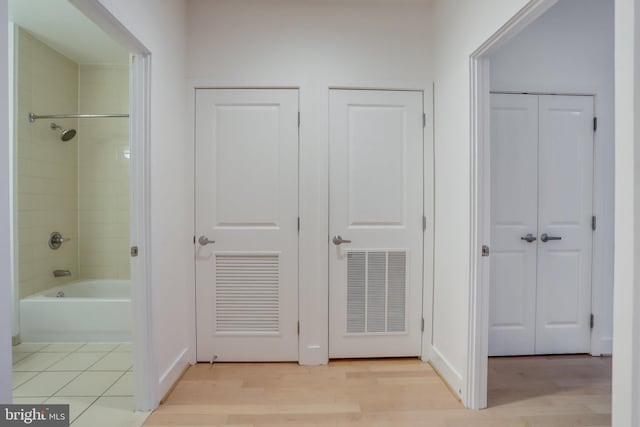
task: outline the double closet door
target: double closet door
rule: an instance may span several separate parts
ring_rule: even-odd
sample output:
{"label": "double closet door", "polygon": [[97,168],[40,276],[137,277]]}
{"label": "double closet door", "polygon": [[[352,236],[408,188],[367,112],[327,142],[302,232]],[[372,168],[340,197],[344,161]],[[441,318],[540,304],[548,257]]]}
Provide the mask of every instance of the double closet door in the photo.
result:
{"label": "double closet door", "polygon": [[593,120],[594,99],[590,96],[567,96],[511,94],[491,94],[491,238],[489,355],[513,355],[587,353],[590,349],[591,277],[592,254]]}

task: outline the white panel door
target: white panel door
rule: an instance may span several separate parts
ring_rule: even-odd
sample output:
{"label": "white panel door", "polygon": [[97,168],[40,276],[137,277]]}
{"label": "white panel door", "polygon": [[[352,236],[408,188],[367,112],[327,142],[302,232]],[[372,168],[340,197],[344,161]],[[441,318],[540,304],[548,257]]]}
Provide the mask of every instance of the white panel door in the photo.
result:
{"label": "white panel door", "polygon": [[492,94],[491,100],[491,250],[490,285],[489,355],[515,355],[535,353],[536,246],[538,202],[537,198],[538,96]]}
{"label": "white panel door", "polygon": [[[536,350],[537,354],[556,353],[587,353],[590,348],[590,330],[592,235],[591,222],[592,215],[593,155],[593,98],[589,96],[539,96],[540,137],[539,152],[538,288]],[[556,237],[562,240],[548,240]]]}
{"label": "white panel door", "polygon": [[298,91],[289,89],[200,89],[196,91],[195,156],[195,177],[197,361],[294,361],[298,359],[298,241],[297,228],[298,206]]}
{"label": "white panel door", "polygon": [[423,97],[422,92],[354,90],[331,90],[330,95],[330,283],[330,333],[329,352],[331,358],[417,356],[421,352],[423,207]]}
{"label": "white panel door", "polygon": [[586,353],[590,347],[590,324],[591,294],[593,142],[593,96],[554,96],[492,94],[491,99],[491,245],[489,355],[508,355]]}

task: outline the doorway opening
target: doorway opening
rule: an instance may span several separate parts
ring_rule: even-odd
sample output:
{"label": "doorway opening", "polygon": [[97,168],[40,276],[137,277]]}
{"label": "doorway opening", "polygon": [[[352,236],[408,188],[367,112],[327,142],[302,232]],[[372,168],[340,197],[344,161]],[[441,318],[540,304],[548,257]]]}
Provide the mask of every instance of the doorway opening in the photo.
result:
{"label": "doorway opening", "polygon": [[[474,254],[472,258],[472,306],[468,401],[473,408],[482,408],[500,401],[487,398],[487,390],[508,390],[507,377],[501,374],[505,364],[516,367],[511,372],[537,371],[540,377],[568,366],[583,373],[598,386],[604,384],[604,395],[610,400],[610,359],[594,359],[590,356],[611,355],[613,262],[613,2],[578,2],[574,0],[533,2],[472,56],[472,67],[474,135],[472,145],[477,163],[472,173]],[[493,359],[487,363],[487,356],[569,354],[576,353],[588,356],[558,356],[537,358]],[[476,255],[475,246],[486,245],[485,256]],[[516,376],[511,376],[511,387],[516,397]],[[509,130],[517,122],[521,125],[516,133]],[[592,377],[588,377],[589,365],[595,363]]]}
{"label": "doorway opening", "polygon": [[[145,416],[132,411],[152,409],[155,404],[147,299],[147,179],[148,51],[101,5],[85,1],[35,1],[9,1],[11,37],[12,98],[13,247],[14,257],[13,343],[14,401],[25,403],[70,403],[72,419],[91,418],[101,407],[110,406],[139,418]],[[140,249],[144,257],[134,259]]]}

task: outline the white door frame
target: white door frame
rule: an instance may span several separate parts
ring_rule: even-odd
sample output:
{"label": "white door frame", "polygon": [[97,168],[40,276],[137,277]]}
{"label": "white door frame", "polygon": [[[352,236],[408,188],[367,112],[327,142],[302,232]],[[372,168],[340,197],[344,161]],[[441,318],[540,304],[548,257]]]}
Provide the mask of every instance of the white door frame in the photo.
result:
{"label": "white door frame", "polygon": [[131,158],[130,167],[130,245],[139,247],[139,256],[131,260],[131,286],[133,330],[132,337],[134,364],[133,374],[134,379],[135,410],[146,411],[155,409],[160,396],[156,396],[157,392],[157,384],[155,360],[153,348],[153,328],[151,304],[152,297],[151,274],[151,238],[149,217],[150,213],[150,110],[151,52],[115,17],[97,0],[71,0],[69,1],[106,33],[130,52],[130,72],[129,94],[130,116],[129,126]]}
{"label": "white door frame", "polygon": [[487,407],[488,337],[489,313],[489,257],[482,257],[482,245],[490,246],[490,134],[490,101],[489,56],[510,39],[520,32],[556,3],[559,0],[532,0],[474,52],[470,56],[471,129],[470,142],[470,203],[471,207],[470,242],[469,320],[467,382],[465,401],[471,409],[480,409]]}

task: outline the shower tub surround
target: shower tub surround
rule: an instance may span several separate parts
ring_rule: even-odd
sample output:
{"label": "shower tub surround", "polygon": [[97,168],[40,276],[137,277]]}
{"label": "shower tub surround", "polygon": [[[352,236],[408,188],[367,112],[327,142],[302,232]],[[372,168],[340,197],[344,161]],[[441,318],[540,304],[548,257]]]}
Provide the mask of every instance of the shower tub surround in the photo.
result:
{"label": "shower tub surround", "polygon": [[126,342],[131,340],[132,320],[130,290],[129,280],[90,280],[74,282],[52,288],[20,300],[21,339],[26,342]]}
{"label": "shower tub surround", "polygon": [[[16,93],[16,179],[18,288],[15,292],[19,299],[14,333],[24,342],[129,342],[131,335],[131,302],[129,290],[129,162],[128,105],[129,68],[126,59],[124,64],[79,64],[51,48],[25,29],[17,30]],[[54,232],[60,233],[61,245],[48,245]]]}

